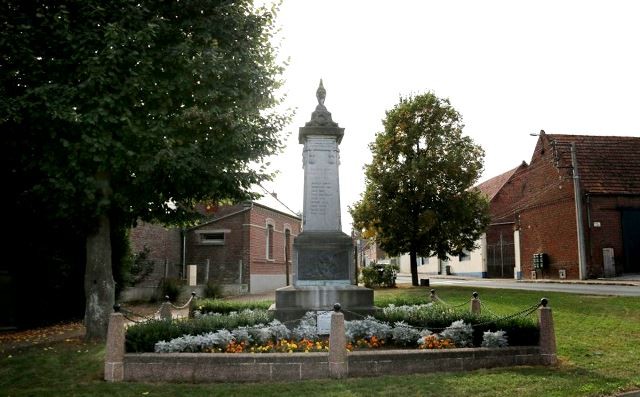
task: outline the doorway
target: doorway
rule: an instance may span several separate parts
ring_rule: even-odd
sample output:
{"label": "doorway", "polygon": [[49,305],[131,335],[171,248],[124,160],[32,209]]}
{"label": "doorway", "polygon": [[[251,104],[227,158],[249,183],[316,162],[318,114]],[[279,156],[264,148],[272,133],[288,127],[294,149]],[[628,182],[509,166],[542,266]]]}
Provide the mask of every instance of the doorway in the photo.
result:
{"label": "doorway", "polygon": [[513,240],[504,239],[501,231],[498,239],[494,244],[487,244],[487,276],[490,278],[514,278],[515,256],[515,246]]}
{"label": "doorway", "polygon": [[623,266],[623,273],[640,273],[640,209],[625,209],[621,211],[622,226],[623,246],[624,259]]}

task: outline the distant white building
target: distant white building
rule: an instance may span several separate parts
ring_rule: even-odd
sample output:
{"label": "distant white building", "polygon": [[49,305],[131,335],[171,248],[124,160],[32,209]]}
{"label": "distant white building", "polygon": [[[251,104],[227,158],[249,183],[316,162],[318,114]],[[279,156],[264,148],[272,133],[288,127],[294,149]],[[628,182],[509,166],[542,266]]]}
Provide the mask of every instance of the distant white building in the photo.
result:
{"label": "distant white building", "polygon": [[[418,273],[429,275],[446,274],[468,277],[487,278],[487,249],[486,236],[483,234],[477,243],[478,248],[472,251],[465,251],[458,256],[449,256],[447,260],[439,260],[436,256],[430,257],[418,257]],[[404,254],[399,257],[400,273],[410,273],[410,258],[409,254]]]}

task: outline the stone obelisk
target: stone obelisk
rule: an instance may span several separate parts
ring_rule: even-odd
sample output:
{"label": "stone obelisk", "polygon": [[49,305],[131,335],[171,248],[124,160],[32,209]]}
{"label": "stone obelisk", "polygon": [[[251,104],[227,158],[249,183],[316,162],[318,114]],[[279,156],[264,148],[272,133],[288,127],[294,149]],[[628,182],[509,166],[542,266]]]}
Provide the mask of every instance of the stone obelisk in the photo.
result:
{"label": "stone obelisk", "polygon": [[324,104],[326,92],[321,79],[316,94],[318,102],[309,122],[299,129],[299,143],[304,145],[303,152],[304,184],[303,231],[294,241],[293,285],[276,290],[276,317],[282,320],[292,320],[301,317],[306,311],[317,310],[332,310],[334,303],[340,303],[348,318],[349,311],[364,314],[373,312],[373,290],[357,286],[353,256],[353,240],[341,230],[340,194],[339,189],[339,145],[344,135],[344,128],[339,127]]}

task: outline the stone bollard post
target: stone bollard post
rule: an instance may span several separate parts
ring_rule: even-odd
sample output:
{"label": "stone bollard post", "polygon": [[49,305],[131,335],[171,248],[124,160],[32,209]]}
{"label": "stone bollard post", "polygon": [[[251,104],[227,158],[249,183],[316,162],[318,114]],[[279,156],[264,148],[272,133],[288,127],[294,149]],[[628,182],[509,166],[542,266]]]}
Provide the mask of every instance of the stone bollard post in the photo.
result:
{"label": "stone bollard post", "polygon": [[119,313],[119,306],[115,304],[114,308],[115,312],[111,314],[109,320],[106,347],[104,369],[104,380],[110,382],[119,382],[124,380],[124,367],[123,363],[125,350],[125,319],[122,313]]}
{"label": "stone bollard post", "polygon": [[348,367],[346,345],[346,340],[344,318],[344,314],[340,311],[341,307],[339,303],[334,304],[334,311],[331,316],[331,327],[329,341],[329,355],[328,359],[329,363],[329,373],[332,378],[336,378],[338,379],[347,377],[348,373]]}
{"label": "stone bollard post", "polygon": [[172,306],[169,299],[169,296],[165,296],[166,301],[162,303],[160,310],[160,318],[163,320],[168,320],[168,321],[172,320]]}
{"label": "stone bollard post", "polygon": [[538,310],[538,317],[540,333],[539,343],[540,351],[543,360],[543,364],[548,365],[553,365],[557,363],[557,351],[554,325],[551,307],[547,307],[548,301],[545,297],[541,299],[541,304]]}
{"label": "stone bollard post", "polygon": [[431,302],[434,302],[434,304],[437,300],[436,293],[435,289],[431,289],[430,292],[430,296]]}
{"label": "stone bollard post", "polygon": [[194,290],[191,294],[191,300],[189,304],[189,308],[188,317],[190,318],[194,318],[194,313],[197,307],[196,300],[196,293]]}
{"label": "stone bollard post", "polygon": [[471,313],[475,315],[480,315],[481,313],[481,303],[479,297],[478,299],[479,294],[477,292],[473,292],[473,298],[471,301]]}

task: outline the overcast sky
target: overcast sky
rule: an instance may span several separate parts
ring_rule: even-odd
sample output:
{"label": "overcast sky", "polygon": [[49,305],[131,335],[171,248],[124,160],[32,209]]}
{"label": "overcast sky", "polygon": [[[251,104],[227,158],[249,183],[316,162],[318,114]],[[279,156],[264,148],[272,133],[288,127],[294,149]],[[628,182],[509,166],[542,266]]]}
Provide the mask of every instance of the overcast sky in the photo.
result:
{"label": "overcast sky", "polygon": [[368,146],[382,126],[381,121],[401,96],[432,91],[439,97],[446,97],[462,115],[465,125],[464,133],[485,149],[485,170],[480,181],[496,176],[530,159],[537,138],[528,135],[544,129],[547,133],[640,136],[640,1],[428,1],[284,0],[278,18],[280,55],[290,59],[285,75],[286,106],[297,110],[292,122],[283,132],[288,134],[285,152],[272,160],[272,168],[280,172],[276,180],[264,185],[293,210],[302,211],[303,172],[302,167],[302,145],[298,144],[298,128],[308,121],[317,103],[315,93],[320,77],[327,91],[325,104],[345,133],[340,149],[340,183],[343,231],[350,234],[351,220],[346,207],[359,199],[364,187],[363,166],[372,159]]}

